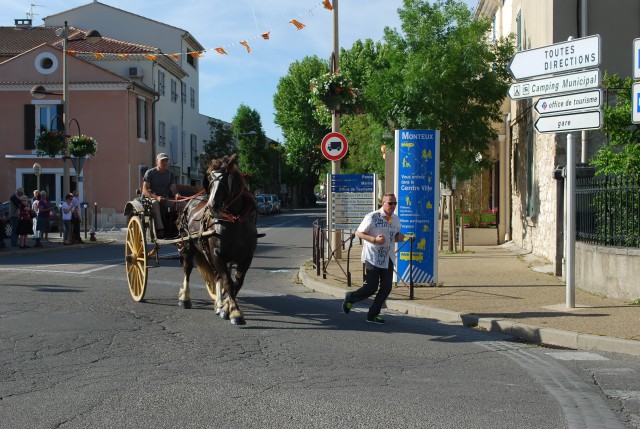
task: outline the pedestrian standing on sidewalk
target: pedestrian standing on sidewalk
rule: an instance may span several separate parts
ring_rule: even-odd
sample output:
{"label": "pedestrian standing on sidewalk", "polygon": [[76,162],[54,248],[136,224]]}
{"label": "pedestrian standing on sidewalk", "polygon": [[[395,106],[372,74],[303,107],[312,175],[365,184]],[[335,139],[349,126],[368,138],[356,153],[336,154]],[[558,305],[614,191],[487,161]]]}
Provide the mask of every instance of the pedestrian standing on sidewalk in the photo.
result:
{"label": "pedestrian standing on sidewalk", "polygon": [[384,325],[386,322],[379,314],[384,303],[391,292],[394,268],[393,258],[394,252],[394,243],[404,240],[404,236],[400,231],[400,221],[395,212],[397,201],[395,194],[384,194],[382,206],[379,210],[367,214],[356,231],[356,236],[363,240],[362,254],[361,259],[365,266],[365,278],[362,287],[352,292],[347,292],[342,306],[344,313],[349,313],[353,304],[376,294],[374,301],[369,309],[366,322]]}
{"label": "pedestrian standing on sidewalk", "polygon": [[78,191],[79,190],[75,189],[72,194],[73,195],[72,202],[73,208],[72,212],[71,227],[72,231],[71,238],[71,242],[75,244],[81,244],[84,242],[81,238],[80,230],[80,226],[82,221],[80,211],[80,202],[78,196]]}
{"label": "pedestrian standing on sidewalk", "polygon": [[17,232],[19,236],[19,248],[28,248],[27,241],[27,236],[34,233],[31,215],[31,208],[28,197],[24,195],[20,197],[21,205],[19,209],[17,228]]}
{"label": "pedestrian standing on sidewalk", "polygon": [[11,245],[14,247],[18,247],[18,235],[17,226],[20,208],[22,204],[21,201],[21,197],[24,196],[24,189],[20,187],[16,191],[10,198],[10,216],[9,220],[11,227]]}
{"label": "pedestrian standing on sidewalk", "polygon": [[69,245],[73,243],[71,243],[72,235],[72,226],[71,222],[73,209],[72,198],[73,200],[73,195],[68,193],[65,197],[65,201],[61,207],[61,213],[63,224],[64,229],[63,238],[63,245]]}

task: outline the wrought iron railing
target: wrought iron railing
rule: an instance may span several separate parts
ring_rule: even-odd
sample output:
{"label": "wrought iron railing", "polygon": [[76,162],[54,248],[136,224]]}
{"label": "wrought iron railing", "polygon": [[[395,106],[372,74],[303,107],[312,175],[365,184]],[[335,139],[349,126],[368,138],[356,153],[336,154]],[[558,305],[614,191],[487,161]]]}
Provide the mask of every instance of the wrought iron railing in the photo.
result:
{"label": "wrought iron railing", "polygon": [[577,241],[606,246],[614,246],[640,248],[640,183],[630,180],[601,176],[587,178],[579,178],[576,182],[576,194],[577,226],[576,237]]}

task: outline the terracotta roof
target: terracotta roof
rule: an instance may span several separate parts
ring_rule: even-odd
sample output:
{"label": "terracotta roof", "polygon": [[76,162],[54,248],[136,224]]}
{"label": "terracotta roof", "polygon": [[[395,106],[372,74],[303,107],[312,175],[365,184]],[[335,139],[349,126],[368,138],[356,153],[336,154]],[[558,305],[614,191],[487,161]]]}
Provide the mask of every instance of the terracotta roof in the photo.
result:
{"label": "terracotta roof", "polygon": [[[61,49],[63,41],[62,37],[56,35],[56,31],[62,27],[31,27],[27,28],[13,27],[0,27],[0,57],[11,57],[22,53],[44,43],[48,43]],[[143,54],[160,52],[158,48],[150,46],[127,42],[105,37],[96,44],[91,44],[85,40],[85,35],[87,31],[79,29],[73,27],[69,27],[68,50],[72,50],[80,52],[119,53],[128,54]]]}

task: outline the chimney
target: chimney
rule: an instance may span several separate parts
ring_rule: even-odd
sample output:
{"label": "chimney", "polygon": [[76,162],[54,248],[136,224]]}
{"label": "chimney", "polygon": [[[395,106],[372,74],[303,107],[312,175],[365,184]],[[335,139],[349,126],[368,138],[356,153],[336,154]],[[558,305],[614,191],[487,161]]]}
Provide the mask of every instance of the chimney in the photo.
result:
{"label": "chimney", "polygon": [[14,19],[15,26],[19,28],[28,28],[32,27],[32,19]]}

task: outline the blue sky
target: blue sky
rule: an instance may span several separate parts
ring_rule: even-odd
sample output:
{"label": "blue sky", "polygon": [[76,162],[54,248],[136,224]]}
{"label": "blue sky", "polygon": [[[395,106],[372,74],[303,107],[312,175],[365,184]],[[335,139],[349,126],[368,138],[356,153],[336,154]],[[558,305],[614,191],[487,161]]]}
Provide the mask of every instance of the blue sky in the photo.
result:
{"label": "blue sky", "polygon": [[[260,114],[264,130],[268,137],[282,142],[281,130],[273,121],[273,98],[279,79],[286,74],[290,64],[312,54],[328,60],[332,51],[332,13],[321,6],[322,0],[233,0],[183,0],[179,2],[164,0],[134,2],[129,0],[100,0],[105,4],[189,31],[206,49],[211,49],[200,61],[200,113],[230,122],[240,104],[244,103]],[[349,48],[356,40],[370,38],[376,41],[382,39],[384,27],[399,28],[397,10],[402,4],[402,0],[340,0],[339,5],[339,46]],[[71,8],[89,3],[89,0],[37,1],[33,25],[43,25],[42,18]],[[25,18],[31,4],[25,0],[0,0],[0,7],[3,16],[0,26],[12,26],[14,18]],[[288,22],[294,18],[306,26],[301,31]],[[212,49],[223,46],[229,55],[219,55]],[[251,54],[238,42],[247,40],[251,48]],[[263,40],[260,35],[270,30],[270,40]],[[472,9],[478,0],[464,0]]]}

